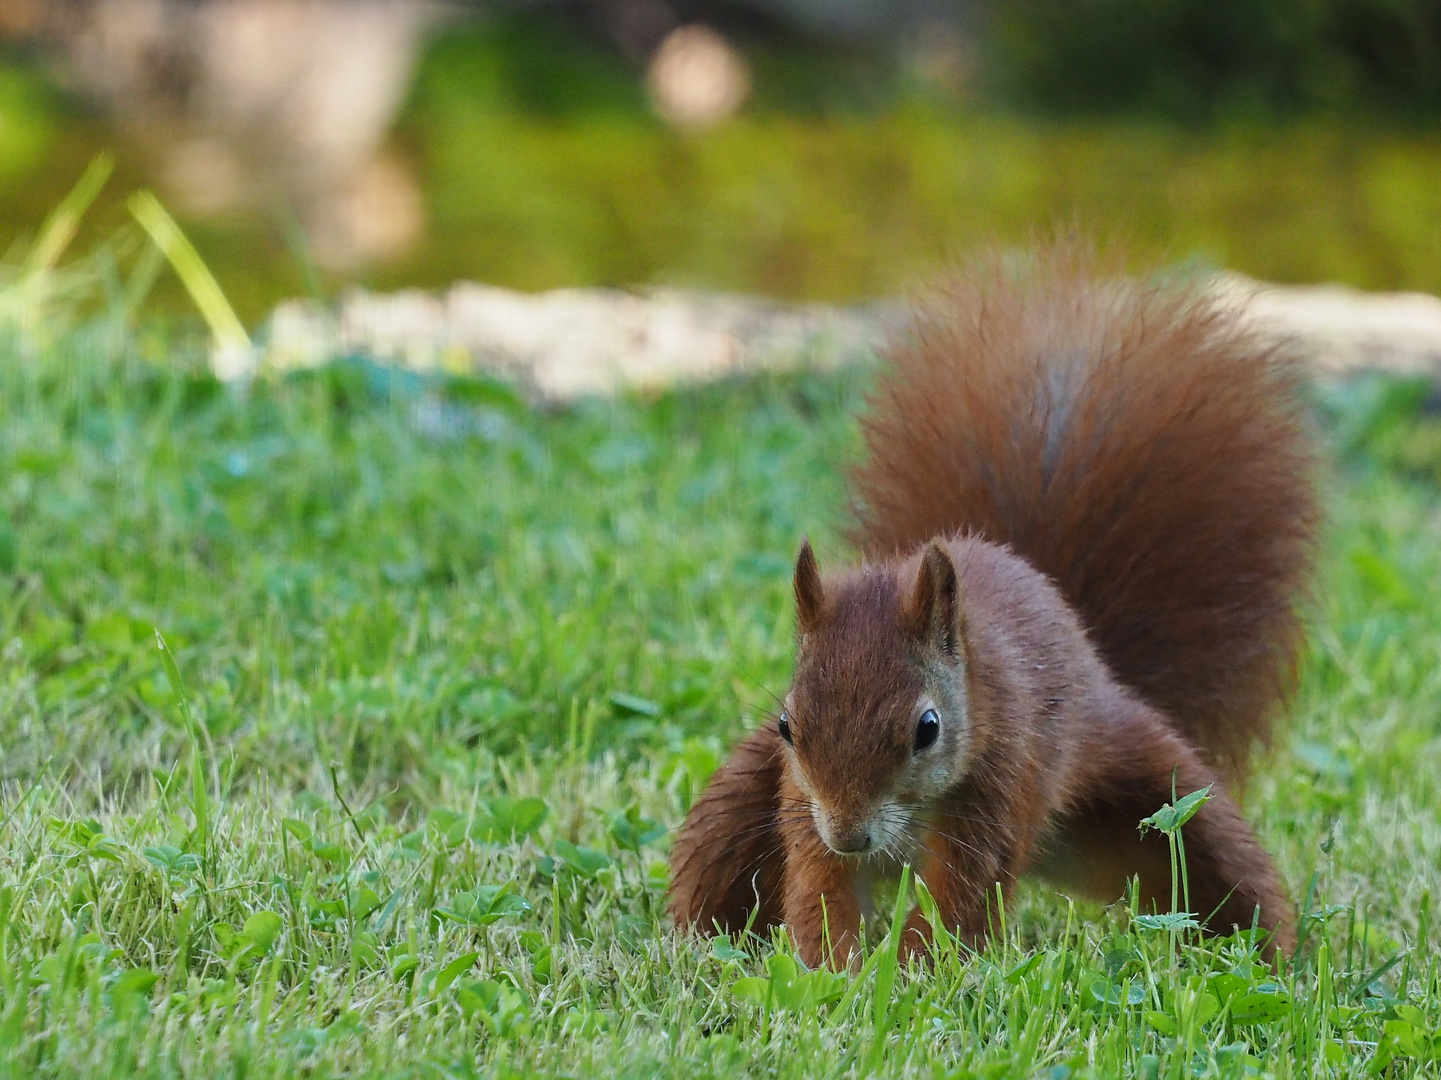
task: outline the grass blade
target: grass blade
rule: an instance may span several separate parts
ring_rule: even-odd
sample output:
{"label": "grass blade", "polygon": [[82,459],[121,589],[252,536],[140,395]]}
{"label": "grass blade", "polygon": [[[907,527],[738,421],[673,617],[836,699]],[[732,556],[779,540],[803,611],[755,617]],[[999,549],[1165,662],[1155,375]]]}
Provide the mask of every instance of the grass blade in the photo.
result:
{"label": "grass blade", "polygon": [[192,712],[178,666],[172,653],[159,630],[155,629],[156,641],[164,670],[178,701],[187,732],[191,750],[192,809],[195,819],[195,833],[200,842],[202,859],[208,858],[210,833],[210,802],[204,764],[206,756],[201,745],[203,732]]}
{"label": "grass blade", "polygon": [[80,222],[113,172],[113,158],[107,153],[101,153],[93,159],[72,189],[49,214],[22,268],[22,278],[30,279],[52,270],[78,231]]}
{"label": "grass blade", "polygon": [[[234,364],[235,358],[248,354],[251,342],[242,324],[201,256],[157,198],[150,191],[139,191],[130,197],[128,207],[132,215],[170,262],[209,328],[221,357]],[[217,362],[217,375],[224,377],[241,374],[241,370],[223,371]]]}
{"label": "grass blade", "polygon": [[899,967],[900,947],[908,916],[911,869],[908,863],[902,869],[889,933],[880,950],[881,955],[876,968],[872,1006],[873,1042],[867,1061],[867,1072],[875,1072],[883,1059],[887,1038],[891,1025],[894,987]]}

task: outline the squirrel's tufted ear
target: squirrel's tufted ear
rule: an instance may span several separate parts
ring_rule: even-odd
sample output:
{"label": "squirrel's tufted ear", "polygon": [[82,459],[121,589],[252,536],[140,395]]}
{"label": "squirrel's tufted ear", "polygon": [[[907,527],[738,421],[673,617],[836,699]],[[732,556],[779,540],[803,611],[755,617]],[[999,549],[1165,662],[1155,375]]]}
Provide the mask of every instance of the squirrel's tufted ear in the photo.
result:
{"label": "squirrel's tufted ear", "polygon": [[794,589],[796,597],[799,629],[803,634],[814,630],[819,623],[825,602],[824,592],[815,556],[808,539],[803,537],[794,572]]}
{"label": "squirrel's tufted ear", "polygon": [[906,605],[905,618],[912,632],[923,642],[935,645],[946,657],[959,657],[964,638],[964,619],[958,596],[959,590],[956,572],[950,556],[940,544],[932,542],[923,555],[914,586]]}

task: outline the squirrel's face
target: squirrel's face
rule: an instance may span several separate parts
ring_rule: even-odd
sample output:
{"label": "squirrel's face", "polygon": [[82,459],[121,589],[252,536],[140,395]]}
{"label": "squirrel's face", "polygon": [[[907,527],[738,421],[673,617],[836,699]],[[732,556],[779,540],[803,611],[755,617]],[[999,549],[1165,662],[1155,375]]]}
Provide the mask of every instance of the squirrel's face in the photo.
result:
{"label": "squirrel's face", "polygon": [[795,573],[800,635],[795,675],[777,729],[788,747],[789,773],[808,805],[819,836],[833,852],[844,855],[901,854],[911,835],[912,822],[964,776],[971,735],[966,688],[966,647],[955,568],[939,544],[895,571],[862,571],[824,588],[808,541],[802,546]]}

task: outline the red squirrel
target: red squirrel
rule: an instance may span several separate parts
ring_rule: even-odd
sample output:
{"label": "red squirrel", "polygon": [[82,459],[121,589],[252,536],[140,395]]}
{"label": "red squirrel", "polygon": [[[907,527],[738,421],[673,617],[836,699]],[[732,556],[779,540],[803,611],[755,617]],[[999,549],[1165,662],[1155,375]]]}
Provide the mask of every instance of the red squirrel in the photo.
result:
{"label": "red squirrel", "polygon": [[[999,885],[1004,898],[1022,874],[1039,873],[1114,901],[1134,875],[1147,902],[1168,908],[1172,880],[1165,839],[1138,834],[1138,821],[1174,798],[1210,786],[1212,796],[1184,828],[1191,906],[1215,933],[1260,925],[1268,957],[1294,947],[1293,909],[1273,863],[1233,799],[1256,752],[1267,746],[1305,638],[1299,610],[1311,585],[1320,517],[1315,479],[1318,460],[1298,363],[1201,284],[1097,272],[1093,259],[1063,245],[1017,260],[994,260],[959,275],[918,303],[908,334],[891,346],[861,422],[867,453],[851,475],[859,564],[823,575],[806,541],[794,566],[798,644],[793,681],[775,721],[745,737],[693,806],[673,849],[671,910],[677,925],[707,933],[786,924],[806,965],[854,963],[870,882],[909,861],[934,897],[947,929],[973,948],[983,945]],[[905,923],[904,955],[927,953],[931,926],[916,910]]]}

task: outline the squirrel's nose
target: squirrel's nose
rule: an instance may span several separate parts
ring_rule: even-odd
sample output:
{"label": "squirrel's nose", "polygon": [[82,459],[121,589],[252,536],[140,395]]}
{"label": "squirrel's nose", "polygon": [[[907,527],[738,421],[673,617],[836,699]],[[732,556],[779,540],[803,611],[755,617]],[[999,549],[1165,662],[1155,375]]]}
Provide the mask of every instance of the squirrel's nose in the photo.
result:
{"label": "squirrel's nose", "polygon": [[870,850],[872,846],[872,836],[869,828],[864,825],[857,825],[847,830],[833,831],[832,835],[828,840],[828,844],[836,853],[847,855],[862,854]]}
{"label": "squirrel's nose", "polygon": [[812,807],[812,816],[821,840],[834,853],[840,855],[862,855],[874,850],[877,842],[872,820],[866,815],[843,811],[838,814],[832,809],[816,802]]}

